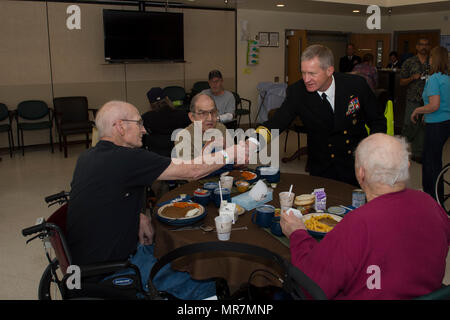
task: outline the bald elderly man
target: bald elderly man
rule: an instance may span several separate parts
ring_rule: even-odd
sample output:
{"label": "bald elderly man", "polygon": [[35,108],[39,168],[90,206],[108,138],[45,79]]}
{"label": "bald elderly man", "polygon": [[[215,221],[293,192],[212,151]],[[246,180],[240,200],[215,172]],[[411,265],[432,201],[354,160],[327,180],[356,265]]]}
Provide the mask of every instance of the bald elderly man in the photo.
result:
{"label": "bald elderly man", "polygon": [[[137,109],[129,103],[118,101],[112,101],[105,104],[98,112],[95,119],[99,140],[96,145],[82,153],[78,159],[72,180],[67,222],[67,238],[74,265],[80,265],[129,259],[140,268],[144,286],[146,285],[150,269],[156,261],[153,255],[153,229],[149,218],[142,213],[144,186],[150,186],[156,180],[174,180],[178,179],[189,180],[200,178],[222,167],[235,150],[235,146],[231,146],[223,152],[207,155],[197,162],[174,162],[170,159],[142,149],[142,136],[146,133],[142,119]],[[165,279],[158,280],[155,284],[159,290],[165,290],[182,299],[202,299],[215,294],[215,284],[211,282],[192,281],[187,273],[168,272]]]}
{"label": "bald elderly man", "polygon": [[355,172],[359,183],[367,196],[367,204],[349,213],[319,243],[309,235],[302,221],[293,215],[282,214],[281,225],[284,233],[290,240],[291,262],[315,281],[324,291],[329,299],[410,299],[427,294],[440,288],[445,273],[446,259],[450,242],[450,222],[444,210],[426,193],[406,188],[406,183],[409,176],[409,153],[404,139],[378,133],[365,138],[358,146],[356,151]]}

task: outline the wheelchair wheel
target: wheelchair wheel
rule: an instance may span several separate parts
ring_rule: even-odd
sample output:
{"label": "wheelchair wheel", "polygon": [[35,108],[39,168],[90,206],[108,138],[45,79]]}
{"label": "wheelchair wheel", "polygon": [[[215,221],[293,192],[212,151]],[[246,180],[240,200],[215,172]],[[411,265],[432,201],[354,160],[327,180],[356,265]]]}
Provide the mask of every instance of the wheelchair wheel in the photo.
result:
{"label": "wheelchair wheel", "polygon": [[62,295],[60,289],[60,281],[54,273],[59,270],[59,262],[55,259],[47,266],[42,276],[39,284],[38,295],[38,300],[62,300]]}
{"label": "wheelchair wheel", "polygon": [[[449,201],[450,195],[450,163],[446,164],[439,174],[436,180],[435,191],[435,196],[437,201],[444,209],[447,213],[449,216],[450,214],[450,199]],[[444,190],[444,191],[443,195],[439,196],[438,191],[439,184],[443,184]]]}

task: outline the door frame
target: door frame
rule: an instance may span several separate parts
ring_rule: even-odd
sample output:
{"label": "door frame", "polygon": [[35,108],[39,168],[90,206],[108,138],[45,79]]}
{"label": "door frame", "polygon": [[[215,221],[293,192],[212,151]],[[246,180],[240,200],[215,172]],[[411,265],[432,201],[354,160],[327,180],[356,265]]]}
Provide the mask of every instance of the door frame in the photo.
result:
{"label": "door frame", "polygon": [[441,30],[439,29],[427,29],[425,30],[412,30],[396,31],[392,31],[393,36],[392,39],[392,48],[400,54],[399,49],[398,47],[397,49],[398,36],[401,34],[419,33],[432,32],[438,32],[439,36],[440,39],[441,35]]}
{"label": "door frame", "polygon": [[306,38],[308,38],[308,33],[318,34],[329,35],[334,35],[345,36],[347,40],[347,43],[349,43],[352,32],[340,31],[315,30],[302,29],[288,28],[290,29],[285,29],[284,36],[284,40],[285,58],[284,56],[285,64],[283,82],[287,83],[286,79],[288,75],[289,65],[288,66],[289,61],[288,56],[288,50],[287,46],[289,33],[291,31],[300,31],[304,30],[306,33]]}

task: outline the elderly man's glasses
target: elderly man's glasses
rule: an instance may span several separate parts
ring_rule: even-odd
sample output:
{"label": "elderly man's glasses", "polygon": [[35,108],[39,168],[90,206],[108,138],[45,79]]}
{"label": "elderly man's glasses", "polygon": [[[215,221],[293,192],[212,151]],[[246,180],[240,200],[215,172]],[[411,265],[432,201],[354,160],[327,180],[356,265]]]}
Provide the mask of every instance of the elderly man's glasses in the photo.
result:
{"label": "elderly man's glasses", "polygon": [[211,117],[215,118],[217,116],[218,112],[216,109],[209,111],[205,111],[193,112],[201,118],[208,118],[209,115],[211,115]]}
{"label": "elderly man's glasses", "polygon": [[143,125],[143,119],[135,120],[125,119],[121,119],[121,121],[131,122],[135,122],[139,127],[142,127]]}

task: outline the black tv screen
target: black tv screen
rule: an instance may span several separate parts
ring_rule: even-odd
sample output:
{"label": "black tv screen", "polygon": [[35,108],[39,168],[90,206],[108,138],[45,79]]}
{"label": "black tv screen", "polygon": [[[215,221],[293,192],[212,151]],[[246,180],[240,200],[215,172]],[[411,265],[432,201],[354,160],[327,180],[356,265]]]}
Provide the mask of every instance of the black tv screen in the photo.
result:
{"label": "black tv screen", "polygon": [[103,9],[103,14],[105,61],[184,61],[184,46],[183,13],[152,12],[132,11],[115,10]]}

